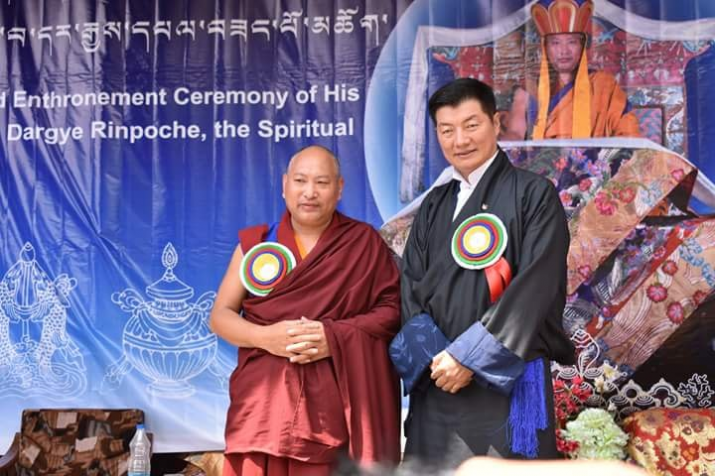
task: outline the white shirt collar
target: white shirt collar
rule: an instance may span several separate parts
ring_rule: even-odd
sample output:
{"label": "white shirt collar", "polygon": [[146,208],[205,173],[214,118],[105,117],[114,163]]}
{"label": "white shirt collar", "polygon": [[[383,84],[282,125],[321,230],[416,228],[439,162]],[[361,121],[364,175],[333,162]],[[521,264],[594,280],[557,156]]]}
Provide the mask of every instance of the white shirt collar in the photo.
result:
{"label": "white shirt collar", "polygon": [[492,164],[499,152],[498,146],[494,155],[484,163],[472,172],[471,172],[466,180],[457,169],[453,167],[453,179],[460,181],[460,188],[474,188],[479,182],[481,178],[489,167]]}

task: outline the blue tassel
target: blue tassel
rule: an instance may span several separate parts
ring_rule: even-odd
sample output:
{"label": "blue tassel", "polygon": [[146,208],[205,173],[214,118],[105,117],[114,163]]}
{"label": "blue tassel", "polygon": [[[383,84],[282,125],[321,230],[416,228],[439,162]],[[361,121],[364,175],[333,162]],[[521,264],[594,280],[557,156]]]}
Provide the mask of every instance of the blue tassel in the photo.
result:
{"label": "blue tassel", "polygon": [[511,451],[532,459],[538,457],[538,445],[537,430],[543,430],[547,428],[548,424],[544,391],[544,370],[543,361],[539,358],[526,363],[525,370],[516,382],[511,396],[509,422],[511,433]]}

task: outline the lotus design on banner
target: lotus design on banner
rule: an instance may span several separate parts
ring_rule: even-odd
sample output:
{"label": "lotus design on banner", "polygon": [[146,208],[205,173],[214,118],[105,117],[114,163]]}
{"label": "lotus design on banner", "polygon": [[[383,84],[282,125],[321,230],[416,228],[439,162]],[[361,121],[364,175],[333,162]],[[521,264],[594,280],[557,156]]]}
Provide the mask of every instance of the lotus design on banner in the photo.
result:
{"label": "lotus design on banner", "polygon": [[209,312],[213,305],[216,294],[212,291],[204,293],[193,303],[188,302],[194,295],[194,290],[175,275],[173,270],[178,265],[178,255],[173,245],[169,242],[163,250],[162,261],[165,271],[161,278],[146,288],[147,299],[132,288],[112,294],[112,302],[132,315],[124,328],[122,339],[123,354],[120,359],[108,367],[103,379],[101,391],[106,393],[118,387],[125,375],[133,369],[137,370],[151,381],[146,389],[153,395],[166,398],[187,398],[195,392],[195,387],[188,381],[208,369],[226,386],[227,371],[220,367],[216,359],[217,347],[217,337],[210,330],[207,323]]}
{"label": "lotus design on banner", "polygon": [[57,399],[69,398],[83,394],[87,385],[86,370],[82,354],[67,332],[67,311],[70,307],[69,294],[78,282],[64,273],[52,280],[36,261],[35,251],[31,243],[25,243],[19,254],[18,260],[5,274],[0,282],[0,396],[39,396]]}

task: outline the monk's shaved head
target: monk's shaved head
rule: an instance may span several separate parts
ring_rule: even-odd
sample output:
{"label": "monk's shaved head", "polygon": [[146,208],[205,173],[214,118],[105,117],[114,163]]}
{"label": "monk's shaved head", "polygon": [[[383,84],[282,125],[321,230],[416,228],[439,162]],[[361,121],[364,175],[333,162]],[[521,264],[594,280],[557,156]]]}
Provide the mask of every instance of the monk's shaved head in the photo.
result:
{"label": "monk's shaved head", "polygon": [[286,173],[290,173],[292,165],[294,164],[295,160],[302,156],[309,154],[323,155],[324,156],[331,159],[333,164],[334,170],[337,178],[341,178],[341,173],[339,160],[332,151],[327,148],[320,145],[310,145],[301,149],[292,156],[287,166]]}
{"label": "monk's shaved head", "polygon": [[283,178],[283,194],[294,228],[298,226],[305,231],[321,232],[331,221],[342,194],[344,182],[341,176],[338,162],[334,154],[328,149],[321,146],[314,145],[302,149],[292,157]]}

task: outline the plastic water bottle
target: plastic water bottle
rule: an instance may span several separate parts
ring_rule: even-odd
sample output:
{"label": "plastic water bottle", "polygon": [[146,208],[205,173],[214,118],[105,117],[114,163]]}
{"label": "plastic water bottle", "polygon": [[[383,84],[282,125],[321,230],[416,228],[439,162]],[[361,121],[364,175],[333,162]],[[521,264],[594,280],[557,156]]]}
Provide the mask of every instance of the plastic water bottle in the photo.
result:
{"label": "plastic water bottle", "polygon": [[138,424],[136,428],[135,434],[130,443],[130,456],[128,464],[128,476],[150,476],[151,443],[150,443],[143,424]]}

